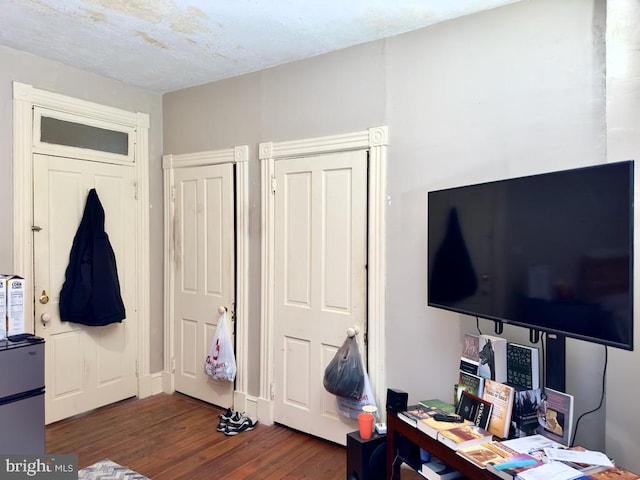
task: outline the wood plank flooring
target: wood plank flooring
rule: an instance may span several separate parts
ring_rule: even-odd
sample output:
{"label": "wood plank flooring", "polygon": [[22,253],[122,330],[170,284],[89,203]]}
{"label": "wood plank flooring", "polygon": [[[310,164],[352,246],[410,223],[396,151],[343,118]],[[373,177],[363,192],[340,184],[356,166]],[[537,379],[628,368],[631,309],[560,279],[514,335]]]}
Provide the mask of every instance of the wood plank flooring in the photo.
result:
{"label": "wood plank flooring", "polygon": [[79,468],[83,468],[100,460],[109,459],[155,480],[194,480],[263,479],[267,480],[286,479],[300,479],[319,480],[344,479],[346,475],[346,449],[342,446],[307,435],[279,425],[268,426],[260,424],[253,430],[230,437],[216,431],[218,416],[224,410],[178,393],[157,395],[143,399],[131,399],[49,425],[46,429],[46,449],[49,454],[75,453],[79,455]]}

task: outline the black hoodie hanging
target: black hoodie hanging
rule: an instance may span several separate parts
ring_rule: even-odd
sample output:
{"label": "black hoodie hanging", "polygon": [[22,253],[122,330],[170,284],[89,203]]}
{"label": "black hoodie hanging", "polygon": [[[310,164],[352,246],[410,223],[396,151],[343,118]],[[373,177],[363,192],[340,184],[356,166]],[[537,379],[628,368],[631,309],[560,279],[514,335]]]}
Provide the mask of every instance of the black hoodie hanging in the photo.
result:
{"label": "black hoodie hanging", "polygon": [[463,237],[456,208],[450,210],[446,233],[443,241],[435,255],[434,264],[429,283],[430,295],[430,301],[435,302],[452,303],[473,295],[477,290],[478,285],[475,271]]}
{"label": "black hoodie hanging", "polygon": [[104,210],[95,189],[90,189],[82,219],[73,241],[69,264],[66,270],[64,283],[61,290],[59,306],[61,320],[93,326],[100,326],[120,322],[126,317],[124,304],[121,297],[115,255],[104,228],[105,220]]}

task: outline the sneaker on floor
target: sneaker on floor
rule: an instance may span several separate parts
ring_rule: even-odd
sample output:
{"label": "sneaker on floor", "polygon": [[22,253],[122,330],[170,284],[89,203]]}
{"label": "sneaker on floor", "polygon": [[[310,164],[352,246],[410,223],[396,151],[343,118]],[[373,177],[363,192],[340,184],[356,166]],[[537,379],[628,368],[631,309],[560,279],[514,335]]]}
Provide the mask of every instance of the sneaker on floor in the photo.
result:
{"label": "sneaker on floor", "polygon": [[219,422],[216,428],[217,431],[223,432],[229,422],[234,416],[238,412],[234,412],[231,408],[227,408],[226,412],[222,414],[219,415]]}
{"label": "sneaker on floor", "polygon": [[258,421],[242,415],[242,420],[238,423],[229,423],[224,431],[225,435],[236,435],[245,431],[249,431],[254,429]]}
{"label": "sneaker on floor", "polygon": [[243,421],[247,418],[243,413],[237,412],[233,412],[231,416],[225,415],[224,418],[221,415],[221,419],[217,427],[217,430],[222,432],[226,430],[226,427],[230,425],[235,427],[243,423]]}

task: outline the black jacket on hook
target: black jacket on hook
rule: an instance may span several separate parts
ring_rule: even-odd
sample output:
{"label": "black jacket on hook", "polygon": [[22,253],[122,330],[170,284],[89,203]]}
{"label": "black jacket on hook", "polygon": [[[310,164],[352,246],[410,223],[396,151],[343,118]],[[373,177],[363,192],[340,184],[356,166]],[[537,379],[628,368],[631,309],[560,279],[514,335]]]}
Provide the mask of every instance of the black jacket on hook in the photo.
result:
{"label": "black jacket on hook", "polygon": [[64,283],[61,291],[59,304],[61,320],[93,326],[100,326],[120,322],[126,317],[124,304],[120,292],[120,286],[117,272],[115,255],[104,228],[105,220],[104,210],[95,189],[90,189],[82,219],[73,241],[69,264],[66,270]]}

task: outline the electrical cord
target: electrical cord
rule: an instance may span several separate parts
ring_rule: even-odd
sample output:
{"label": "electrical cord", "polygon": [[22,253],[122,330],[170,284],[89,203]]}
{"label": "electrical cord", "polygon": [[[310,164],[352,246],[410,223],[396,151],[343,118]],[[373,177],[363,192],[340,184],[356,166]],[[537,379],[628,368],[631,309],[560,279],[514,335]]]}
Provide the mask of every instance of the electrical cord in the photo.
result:
{"label": "electrical cord", "polygon": [[585,412],[578,417],[570,444],[570,446],[574,446],[575,439],[578,431],[578,427],[581,420],[584,417],[599,410],[602,407],[606,393],[606,377],[608,362],[608,348],[605,344],[604,349],[605,355],[603,371],[602,378],[601,395],[599,403],[597,407],[589,411]]}
{"label": "electrical cord", "polygon": [[395,458],[394,459],[392,463],[391,474],[391,475],[389,478],[389,480],[394,480],[394,475],[396,464],[400,459],[400,455],[396,452]]}
{"label": "electrical cord", "polygon": [[545,351],[546,347],[546,343],[545,341],[547,337],[547,333],[546,333],[540,337],[542,362],[541,361],[542,367],[541,377],[543,380],[543,384],[546,379],[546,355]]}

